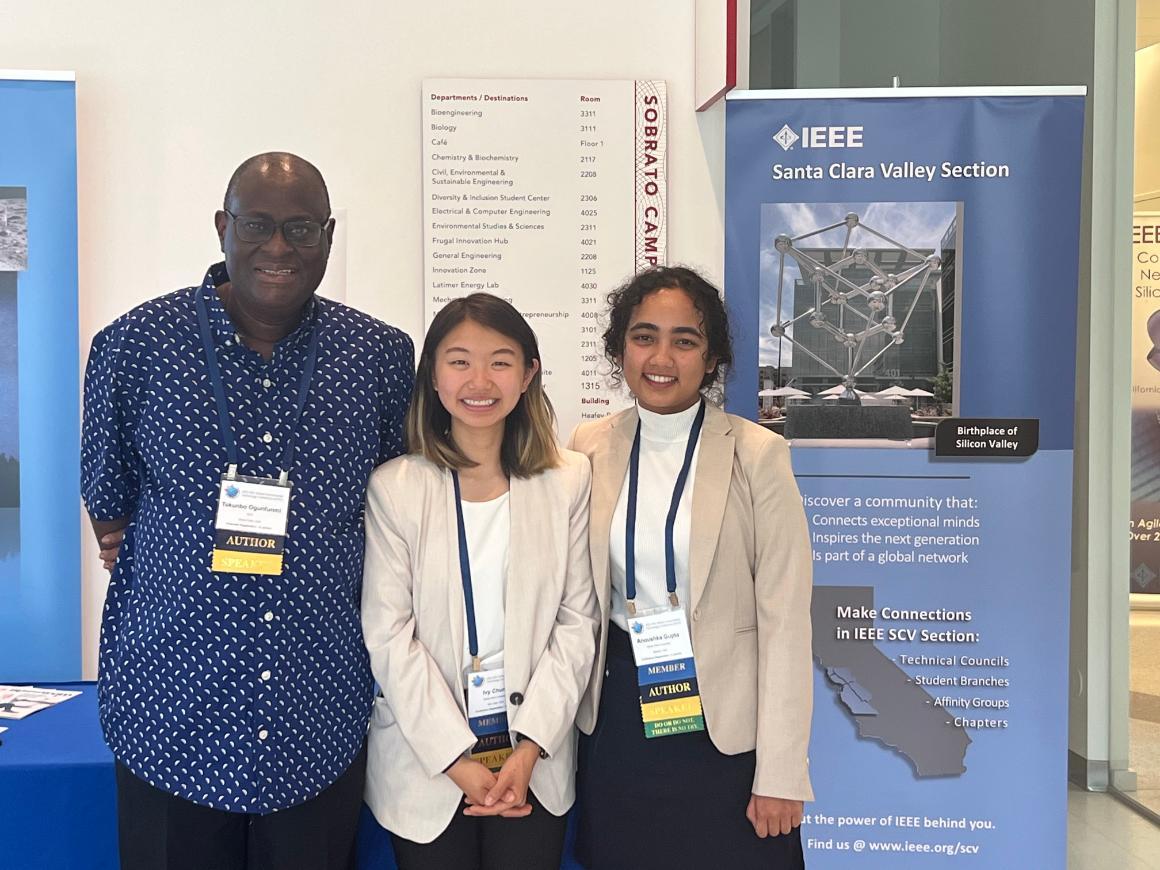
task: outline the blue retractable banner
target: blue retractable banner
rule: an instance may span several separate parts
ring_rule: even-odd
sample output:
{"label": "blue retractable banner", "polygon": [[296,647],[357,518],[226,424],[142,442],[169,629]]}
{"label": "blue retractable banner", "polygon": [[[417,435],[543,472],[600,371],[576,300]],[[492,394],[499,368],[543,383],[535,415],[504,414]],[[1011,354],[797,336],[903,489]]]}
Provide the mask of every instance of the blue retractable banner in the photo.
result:
{"label": "blue retractable banner", "polygon": [[79,369],[78,352],[75,85],[71,73],[25,73],[0,71],[0,116],[5,134],[0,139],[0,683],[75,680],[81,676],[81,591],[79,561]]}
{"label": "blue retractable banner", "polygon": [[810,868],[926,868],[949,856],[957,867],[1065,868],[1071,505],[1083,89],[1008,88],[989,91],[752,92],[732,95],[727,106],[726,295],[736,331],[737,355],[727,403],[731,411],[757,420],[788,437],[813,542],[815,702],[810,758],[816,802],[807,805],[802,834]]}

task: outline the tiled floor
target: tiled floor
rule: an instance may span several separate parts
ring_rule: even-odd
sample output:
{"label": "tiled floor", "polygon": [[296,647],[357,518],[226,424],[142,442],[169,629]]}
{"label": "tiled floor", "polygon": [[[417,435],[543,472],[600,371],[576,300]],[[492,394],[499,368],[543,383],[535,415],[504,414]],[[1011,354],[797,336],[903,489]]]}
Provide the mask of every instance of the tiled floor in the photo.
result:
{"label": "tiled floor", "polygon": [[[1160,867],[1160,827],[1109,794],[1090,793],[1073,788],[1069,791],[1068,870],[1140,870]],[[1138,788],[1133,797],[1156,812],[1160,812],[1160,612],[1132,611],[1130,622],[1131,663],[1130,680],[1130,742],[1129,765],[1138,776]]]}
{"label": "tiled floor", "polygon": [[1131,665],[1130,674],[1130,740],[1129,765],[1138,777],[1138,789],[1134,797],[1155,812],[1160,813],[1160,611],[1132,611],[1130,621]]}
{"label": "tiled floor", "polygon": [[1073,788],[1069,789],[1068,823],[1068,870],[1147,870],[1160,867],[1160,827],[1139,815],[1126,805],[1109,794],[1092,793]]}

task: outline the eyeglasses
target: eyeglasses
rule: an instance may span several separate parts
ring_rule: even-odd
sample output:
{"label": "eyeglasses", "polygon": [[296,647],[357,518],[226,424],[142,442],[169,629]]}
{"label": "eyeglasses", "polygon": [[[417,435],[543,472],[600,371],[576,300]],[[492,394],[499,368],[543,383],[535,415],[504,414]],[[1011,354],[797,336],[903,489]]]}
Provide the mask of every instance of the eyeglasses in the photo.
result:
{"label": "eyeglasses", "polygon": [[238,239],[245,243],[260,244],[269,241],[277,230],[281,229],[282,234],[287,243],[296,247],[315,247],[321,242],[324,225],[309,219],[296,219],[285,221],[280,224],[267,217],[247,215],[236,215],[225,209],[226,214],[233,219],[235,231]]}

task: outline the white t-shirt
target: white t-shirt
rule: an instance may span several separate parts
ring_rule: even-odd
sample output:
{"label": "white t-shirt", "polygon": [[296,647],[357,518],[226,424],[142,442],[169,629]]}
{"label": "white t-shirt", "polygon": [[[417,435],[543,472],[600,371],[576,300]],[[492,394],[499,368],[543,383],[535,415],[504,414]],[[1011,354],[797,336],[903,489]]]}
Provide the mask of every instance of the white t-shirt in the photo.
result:
{"label": "white t-shirt", "polygon": [[[635,604],[638,613],[669,606],[664,541],[665,524],[677,478],[683,463],[689,434],[700,405],[695,404],[684,411],[668,415],[657,414],[638,407],[641,424],[641,439],[635,534],[636,595]],[[628,478],[627,471],[613,515],[609,548],[612,585],[610,619],[627,631],[625,555]],[[700,446],[700,438],[693,454],[692,464],[678,508],[673,534],[677,593],[681,606],[688,606],[690,585],[689,574],[689,547],[695,471]]]}
{"label": "white t-shirt", "polygon": [[[509,561],[510,527],[509,492],[486,502],[462,502],[465,532],[467,538],[480,657],[484,668],[502,667],[503,660],[506,583]],[[463,615],[464,635],[463,660],[465,669],[471,665],[465,606]]]}

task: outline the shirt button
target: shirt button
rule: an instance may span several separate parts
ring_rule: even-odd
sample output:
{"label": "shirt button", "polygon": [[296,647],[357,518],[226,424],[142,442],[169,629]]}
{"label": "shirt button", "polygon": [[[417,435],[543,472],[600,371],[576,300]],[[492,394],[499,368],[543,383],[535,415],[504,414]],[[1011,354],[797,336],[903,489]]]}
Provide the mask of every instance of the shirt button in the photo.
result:
{"label": "shirt button", "polygon": [[272,386],[272,381],[268,378],[264,378],[262,381],[262,387],[268,388]]}
{"label": "shirt button", "polygon": [[265,741],[269,735],[267,730],[263,728],[259,731],[257,736],[260,741]]}
{"label": "shirt button", "polygon": [[262,435],[262,441],[267,444],[271,443],[273,439],[272,433],[267,432]]}
{"label": "shirt button", "polygon": [[518,692],[512,692],[509,699],[513,705],[520,705],[523,703],[524,697],[522,693]]}
{"label": "shirt button", "polygon": [[264,670],[260,675],[261,680],[265,682],[270,680],[272,675],[270,670]]}
{"label": "shirt button", "polygon": [[273,621],[274,617],[274,613],[271,611],[266,611],[262,617],[265,622],[269,623]]}

